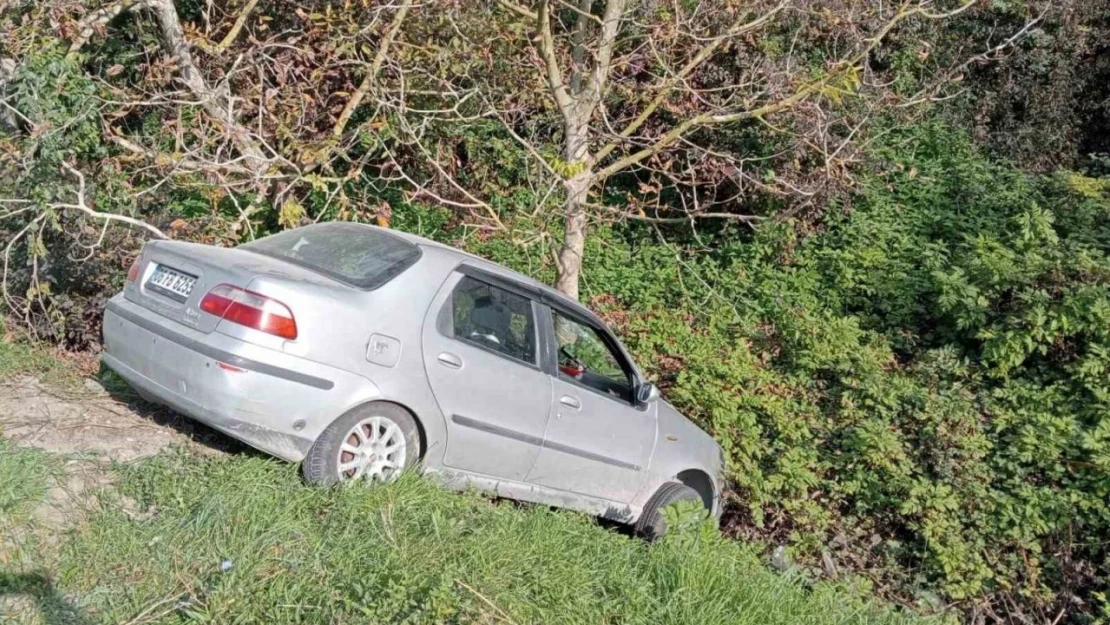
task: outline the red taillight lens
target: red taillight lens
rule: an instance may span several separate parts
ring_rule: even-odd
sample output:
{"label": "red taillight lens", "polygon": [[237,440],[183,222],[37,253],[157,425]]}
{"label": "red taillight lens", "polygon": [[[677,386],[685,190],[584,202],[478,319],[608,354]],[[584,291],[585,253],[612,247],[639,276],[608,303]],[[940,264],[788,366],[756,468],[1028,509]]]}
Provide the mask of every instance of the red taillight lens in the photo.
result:
{"label": "red taillight lens", "polygon": [[200,304],[201,310],[225,320],[291,340],[297,338],[297,326],[291,310],[283,303],[259,294],[229,285],[224,284],[214,287],[205,295]]}
{"label": "red taillight lens", "polygon": [[142,257],[140,253],[140,256],[136,257],[129,269],[127,277],[127,282],[134,282],[139,278],[140,270],[142,265],[141,260]]}

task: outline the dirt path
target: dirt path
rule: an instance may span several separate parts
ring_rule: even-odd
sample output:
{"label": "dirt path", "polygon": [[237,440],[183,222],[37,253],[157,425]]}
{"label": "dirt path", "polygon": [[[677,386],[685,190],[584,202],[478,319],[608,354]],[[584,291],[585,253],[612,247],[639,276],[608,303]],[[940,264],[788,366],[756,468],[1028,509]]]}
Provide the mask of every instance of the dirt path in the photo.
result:
{"label": "dirt path", "polygon": [[193,447],[200,453],[219,453],[235,446],[234,442],[207,428],[183,418],[165,408],[148,404],[129,394],[110,395],[92,379],[86,379],[84,388],[65,390],[50,387],[30,376],[0,383],[0,423],[4,436],[22,446],[35,447],[52,453],[126,462],[156,454],[167,447],[175,444]]}
{"label": "dirt path", "polygon": [[214,455],[243,448],[237,442],[215,431],[177,415],[168,409],[146,403],[127,391],[111,395],[91,378],[86,378],[83,387],[60,389],[28,376],[0,381],[0,433],[20,446],[38,448],[58,456],[61,471],[51,477],[49,489],[43,501],[32,513],[40,530],[40,539],[53,541],[58,531],[74,525],[97,504],[95,493],[112,480],[111,462],[128,462],[155,455],[171,446],[184,446],[194,453]]}

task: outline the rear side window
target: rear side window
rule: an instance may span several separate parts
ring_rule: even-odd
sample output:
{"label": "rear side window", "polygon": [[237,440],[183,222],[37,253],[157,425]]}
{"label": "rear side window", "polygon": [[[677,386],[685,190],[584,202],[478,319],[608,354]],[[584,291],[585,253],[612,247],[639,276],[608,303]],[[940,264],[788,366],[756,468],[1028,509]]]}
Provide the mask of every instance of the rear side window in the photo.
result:
{"label": "rear side window", "polygon": [[349,222],[332,222],[287,231],[239,246],[242,249],[292,263],[361,289],[371,290],[380,287],[415,263],[421,255],[419,247],[397,236],[382,230]]}
{"label": "rear side window", "polygon": [[451,302],[454,337],[461,340],[530,364],[536,364],[536,331],[531,300],[516,294],[467,276],[462,279],[454,289]]}

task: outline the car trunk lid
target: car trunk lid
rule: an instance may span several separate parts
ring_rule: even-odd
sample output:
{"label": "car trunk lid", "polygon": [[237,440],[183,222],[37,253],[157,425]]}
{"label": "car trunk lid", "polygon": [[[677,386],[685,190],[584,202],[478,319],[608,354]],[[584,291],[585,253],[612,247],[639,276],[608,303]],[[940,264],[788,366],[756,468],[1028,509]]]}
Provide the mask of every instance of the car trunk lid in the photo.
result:
{"label": "car trunk lid", "polygon": [[206,293],[217,285],[226,284],[245,289],[258,277],[263,276],[318,283],[328,283],[335,288],[340,285],[312,271],[246,251],[177,241],[156,241],[147,244],[142,252],[138,277],[125,287],[125,298],[156,313],[205,333],[213,331],[219,322],[219,318],[201,311],[200,303]]}

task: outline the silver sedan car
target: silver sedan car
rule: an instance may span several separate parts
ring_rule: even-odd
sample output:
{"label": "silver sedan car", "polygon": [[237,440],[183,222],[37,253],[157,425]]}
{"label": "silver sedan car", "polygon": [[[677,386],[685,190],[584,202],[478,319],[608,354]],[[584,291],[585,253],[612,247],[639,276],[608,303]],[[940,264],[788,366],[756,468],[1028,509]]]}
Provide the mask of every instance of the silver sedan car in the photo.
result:
{"label": "silver sedan car", "polygon": [[663,507],[681,500],[700,501],[714,517],[720,512],[722,453],[716,442],[661,399],[611,331],[589,309],[532,279],[467,253],[416,236],[354,223],[334,222],[291,230],[230,249],[177,241],[149,242],[131,268],[124,290],[109,301],[104,314],[104,362],[149,401],[160,403],[272,455],[302,464],[307,481],[326,484],[358,480],[387,481],[417,463],[455,489],[472,487],[504,497],[573,509],[631,524],[650,537],[666,531]]}

